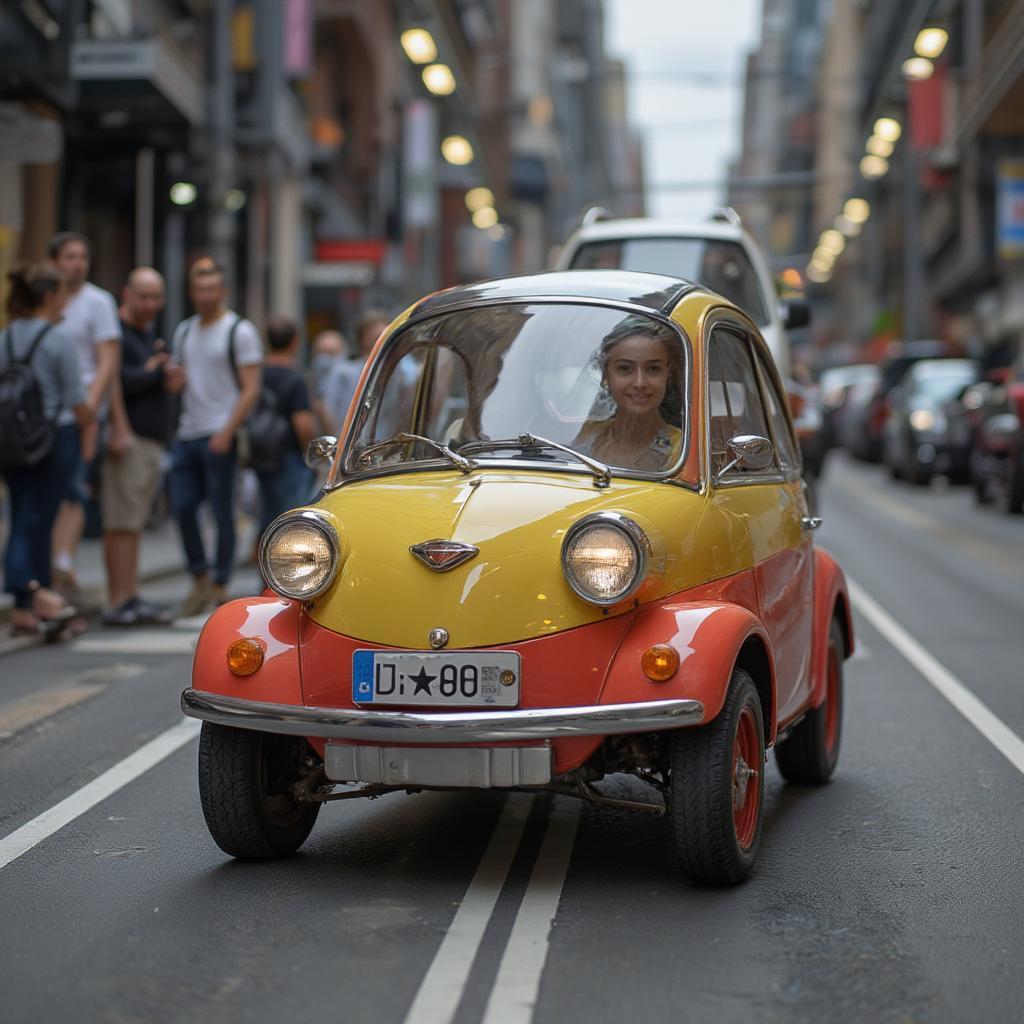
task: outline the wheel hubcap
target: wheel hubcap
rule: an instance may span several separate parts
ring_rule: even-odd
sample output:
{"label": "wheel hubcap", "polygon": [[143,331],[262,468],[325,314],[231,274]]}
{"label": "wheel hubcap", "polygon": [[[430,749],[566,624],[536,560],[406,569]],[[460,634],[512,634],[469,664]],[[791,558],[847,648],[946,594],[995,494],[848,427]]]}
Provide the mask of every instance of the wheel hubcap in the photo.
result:
{"label": "wheel hubcap", "polygon": [[759,769],[751,766],[762,764],[760,737],[756,719],[749,707],[745,707],[740,716],[734,741],[732,777],[733,811],[734,825],[737,841],[744,850],[749,849],[755,837],[759,816],[760,800]]}

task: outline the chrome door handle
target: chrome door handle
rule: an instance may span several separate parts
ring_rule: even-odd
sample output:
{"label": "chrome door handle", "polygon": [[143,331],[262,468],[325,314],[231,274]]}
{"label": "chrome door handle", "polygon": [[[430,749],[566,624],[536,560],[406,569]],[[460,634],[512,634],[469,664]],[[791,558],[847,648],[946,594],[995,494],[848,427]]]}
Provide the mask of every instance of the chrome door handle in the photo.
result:
{"label": "chrome door handle", "polygon": [[808,515],[801,518],[801,525],[804,530],[811,531],[816,530],[821,526],[823,521],[821,517],[817,516]]}

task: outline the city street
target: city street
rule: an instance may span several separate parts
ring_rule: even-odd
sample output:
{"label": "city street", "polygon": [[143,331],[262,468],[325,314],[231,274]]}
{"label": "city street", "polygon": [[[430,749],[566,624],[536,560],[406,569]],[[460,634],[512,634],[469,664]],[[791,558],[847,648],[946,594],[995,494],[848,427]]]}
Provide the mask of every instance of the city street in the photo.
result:
{"label": "city street", "polygon": [[[1019,961],[1024,905],[1024,708],[1021,625],[1024,620],[1024,521],[974,504],[967,488],[918,489],[891,482],[881,469],[834,455],[821,487],[819,544],[830,549],[850,576],[858,649],[846,666],[847,699],[840,764],[833,782],[820,790],[785,786],[769,757],[765,834],[755,873],[735,890],[688,886],[675,869],[665,820],[526,793],[436,793],[327,804],[300,854],[271,864],[234,864],[213,844],[203,821],[196,784],[197,725],[177,710],[199,622],[164,629],[96,630],[71,643],[20,650],[0,657],[0,1017],[6,1023],[68,1019],[117,1022],[301,1020],[552,1024],[578,1020],[978,1022],[1019,1020],[1024,997]],[[184,591],[182,578],[162,581],[156,597]],[[235,588],[255,586],[251,569]]]}

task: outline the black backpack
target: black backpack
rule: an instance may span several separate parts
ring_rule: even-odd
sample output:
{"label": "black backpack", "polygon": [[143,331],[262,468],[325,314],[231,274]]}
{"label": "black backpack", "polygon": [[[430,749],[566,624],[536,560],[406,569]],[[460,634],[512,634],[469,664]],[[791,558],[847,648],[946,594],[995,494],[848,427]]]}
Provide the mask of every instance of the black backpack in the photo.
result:
{"label": "black backpack", "polygon": [[7,363],[0,371],[0,470],[24,469],[38,464],[52,451],[56,433],[56,421],[46,416],[39,382],[30,365],[37,348],[52,325],[47,323],[35,336],[24,359],[14,358],[12,332],[10,328],[5,332]]}
{"label": "black backpack", "polygon": [[273,391],[264,386],[255,405],[245,423],[245,430],[248,437],[247,466],[260,475],[274,475],[281,470],[286,454],[294,445],[290,421],[286,415],[279,410],[277,397]]}

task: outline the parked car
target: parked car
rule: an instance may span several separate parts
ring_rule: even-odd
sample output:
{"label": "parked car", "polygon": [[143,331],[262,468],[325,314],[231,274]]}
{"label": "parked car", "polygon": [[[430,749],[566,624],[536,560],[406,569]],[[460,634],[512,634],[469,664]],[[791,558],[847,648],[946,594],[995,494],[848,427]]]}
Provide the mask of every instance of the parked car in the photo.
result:
{"label": "parked car", "polygon": [[[203,720],[198,780],[204,816],[215,841],[232,856],[260,859],[285,855],[304,842],[325,799],[427,789],[534,788],[609,804],[596,784],[610,774],[627,772],[648,785],[652,801],[633,801],[637,810],[671,815],[673,849],[686,876],[702,882],[738,882],[754,865],[763,826],[765,749],[771,747],[786,780],[823,784],[837,766],[843,703],[842,663],[854,647],[846,585],[836,561],[813,544],[814,519],[804,503],[798,451],[779,375],[757,326],[737,306],[688,282],[647,274],[604,271],[544,274],[455,288],[424,299],[405,312],[382,337],[339,442],[323,437],[310,447],[333,460],[325,490],[315,504],[283,514],[263,535],[259,561],[272,592],[231,602],[214,612],[200,637],[182,710]],[[416,383],[402,433],[381,437],[378,416],[411,375]]]}
{"label": "parked car", "polygon": [[1024,353],[1013,367],[991,375],[992,385],[980,393],[979,421],[970,460],[970,476],[973,490],[979,503],[988,503],[998,496],[1010,514],[1024,513]]}
{"label": "parked car", "polygon": [[808,500],[813,512],[817,507],[817,483],[823,472],[828,449],[820,391],[815,383],[800,383],[790,378],[785,384],[796,435],[800,449],[803,474],[808,490]]}
{"label": "parked car", "polygon": [[935,359],[952,356],[948,346],[943,341],[925,341],[895,342],[879,367],[879,378],[869,400],[852,411],[849,426],[850,450],[857,457],[874,463],[882,460],[884,446],[883,433],[889,410],[890,393],[898,385],[909,368],[920,359]]}
{"label": "parked car", "polygon": [[787,329],[805,326],[810,318],[807,304],[801,297],[780,300],[766,262],[753,238],[745,231],[736,212],[726,207],[715,212],[707,223],[654,218],[611,219],[601,216],[602,211],[594,211],[572,235],[561,249],[554,269],[618,269],[662,274],[692,280],[734,302],[752,318],[765,339],[783,379],[790,377],[790,350]]}
{"label": "parked car", "polygon": [[867,363],[829,367],[822,371],[819,382],[824,423],[823,430],[824,438],[823,443],[826,448],[837,447],[841,443],[843,422],[850,409],[848,403],[856,386],[874,385],[878,381],[879,371],[877,364]]}
{"label": "parked car", "polygon": [[979,367],[972,359],[921,359],[908,368],[900,384],[891,391],[883,437],[883,460],[892,475],[918,485],[926,485],[937,472],[957,479],[966,476],[970,452],[968,436],[952,436],[948,431],[946,406],[954,402],[964,389],[978,380]]}

